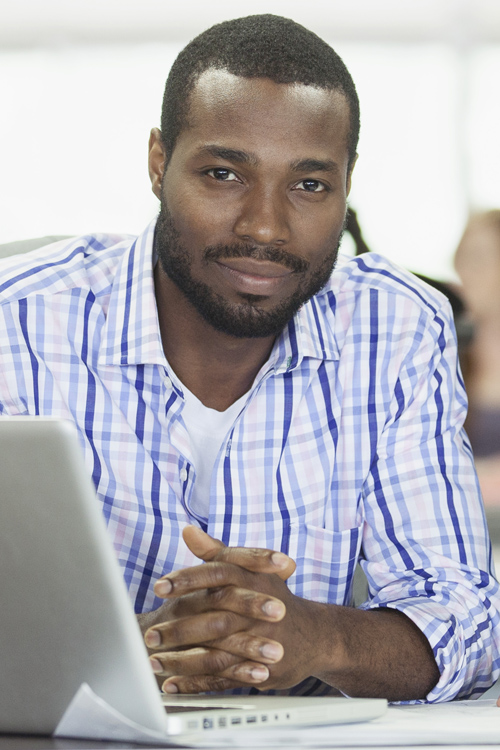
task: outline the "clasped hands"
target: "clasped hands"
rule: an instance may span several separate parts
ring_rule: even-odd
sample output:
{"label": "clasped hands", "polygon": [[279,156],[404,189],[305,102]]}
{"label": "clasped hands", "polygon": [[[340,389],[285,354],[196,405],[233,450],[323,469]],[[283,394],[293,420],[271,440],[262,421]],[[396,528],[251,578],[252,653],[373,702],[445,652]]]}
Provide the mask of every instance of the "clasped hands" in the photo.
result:
{"label": "clasped hands", "polygon": [[172,572],[155,582],[154,592],[166,601],[154,614],[153,623],[145,632],[145,642],[149,650],[151,665],[158,678],[163,679],[162,689],[169,693],[194,693],[252,686],[262,689],[291,687],[312,674],[311,648],[313,620],[309,605],[314,604],[291,594],[285,582],[295,570],[295,562],[285,554],[271,550],[227,547],[194,526],[184,528],[183,538],[189,548],[204,564]]}

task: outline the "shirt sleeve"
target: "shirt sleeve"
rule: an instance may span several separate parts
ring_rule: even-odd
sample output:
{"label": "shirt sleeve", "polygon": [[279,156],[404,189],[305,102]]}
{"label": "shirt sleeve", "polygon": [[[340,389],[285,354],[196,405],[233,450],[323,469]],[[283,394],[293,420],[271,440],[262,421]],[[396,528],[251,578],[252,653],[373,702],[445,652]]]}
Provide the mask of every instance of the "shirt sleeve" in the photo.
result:
{"label": "shirt sleeve", "polygon": [[466,397],[457,362],[456,342],[450,307],[445,305],[415,338],[413,347],[402,363],[388,414],[377,445],[377,453],[364,487],[363,497],[365,517],[361,565],[368,579],[370,598],[361,608],[365,609],[388,607],[404,612],[422,631],[431,645],[441,677],[426,699],[431,702],[478,696],[491,685],[500,673],[500,606],[499,585],[495,579],[488,532],[470,446],[462,426],[466,411]]}

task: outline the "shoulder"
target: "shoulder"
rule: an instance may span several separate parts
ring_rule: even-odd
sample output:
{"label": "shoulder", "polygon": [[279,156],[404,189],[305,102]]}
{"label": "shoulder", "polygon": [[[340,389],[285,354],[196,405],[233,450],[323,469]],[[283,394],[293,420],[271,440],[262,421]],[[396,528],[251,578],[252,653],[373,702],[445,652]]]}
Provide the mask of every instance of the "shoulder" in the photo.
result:
{"label": "shoulder", "polygon": [[96,234],[60,240],[27,253],[7,257],[0,260],[0,305],[17,302],[34,295],[52,295],[78,288],[94,289],[97,294],[110,286],[118,263],[135,238],[129,235]]}
{"label": "shoulder", "polygon": [[394,325],[418,323],[418,327],[437,324],[438,328],[452,323],[453,316],[448,299],[444,294],[409,271],[402,268],[388,259],[376,253],[368,253],[352,258],[341,256],[327,284],[317,296],[318,304],[326,316],[334,315],[338,323],[340,318],[369,318],[371,309],[375,313],[379,324]]}
{"label": "shoulder", "polygon": [[447,298],[439,291],[423,281],[414,274],[391,261],[383,256],[376,253],[367,253],[353,258],[339,256],[339,260],[328,285],[324,291],[331,291],[338,299],[343,296],[358,297],[369,295],[374,292],[383,296],[408,301],[432,314],[436,314],[438,310],[448,305]]}
{"label": "shoulder", "polygon": [[304,308],[302,318],[316,337],[329,344],[322,344],[323,349],[340,352],[349,341],[355,345],[358,352],[375,347],[392,351],[398,347],[403,353],[425,339],[431,345],[454,337],[453,317],[450,304],[443,294],[411,273],[378,254],[368,253],[353,258],[339,256],[337,264],[327,284]]}

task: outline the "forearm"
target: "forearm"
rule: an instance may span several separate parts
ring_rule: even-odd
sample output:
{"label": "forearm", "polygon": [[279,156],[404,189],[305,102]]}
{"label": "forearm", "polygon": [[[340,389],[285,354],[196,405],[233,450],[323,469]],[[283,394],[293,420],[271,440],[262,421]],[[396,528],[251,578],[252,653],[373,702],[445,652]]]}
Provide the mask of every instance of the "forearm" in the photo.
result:
{"label": "forearm", "polygon": [[366,611],[334,605],[326,605],[309,602],[314,628],[313,675],[352,697],[384,697],[392,701],[424,699],[440,678],[439,671],[427,639],[410,619],[396,610],[384,608]]}

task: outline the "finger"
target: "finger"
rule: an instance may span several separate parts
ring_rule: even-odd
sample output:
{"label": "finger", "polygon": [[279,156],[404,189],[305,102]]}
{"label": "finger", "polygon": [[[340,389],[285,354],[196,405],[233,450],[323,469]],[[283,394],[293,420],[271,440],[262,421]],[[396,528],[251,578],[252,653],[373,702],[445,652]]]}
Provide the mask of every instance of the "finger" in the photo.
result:
{"label": "finger", "polygon": [[163,598],[179,596],[206,589],[230,585],[237,585],[249,580],[242,569],[235,566],[230,566],[219,563],[209,563],[202,565],[189,567],[174,571],[158,579],[154,585],[154,591],[157,596]]}
{"label": "finger", "polygon": [[[157,596],[164,598],[181,596],[205,589],[219,589],[232,586],[238,589],[245,589],[257,595],[257,574],[245,570],[235,565],[219,562],[211,562],[200,566],[195,566],[174,571],[157,580],[154,585],[154,591]],[[268,595],[268,599],[276,599]],[[263,584],[261,580],[260,584],[261,588]]]}
{"label": "finger", "polygon": [[197,647],[191,649],[175,651],[159,652],[150,657],[150,664],[155,674],[166,677],[178,675],[189,676],[203,674],[220,674],[230,667],[242,662],[240,657],[216,648]]}
{"label": "finger", "polygon": [[252,621],[232,612],[225,611],[217,612],[211,611],[191,617],[182,618],[167,622],[158,624],[146,631],[144,638],[145,642],[148,647],[156,650],[162,646],[168,649],[176,648],[182,646],[191,646],[229,636],[248,627]]}
{"label": "finger", "polygon": [[279,642],[265,638],[253,635],[243,631],[202,645],[211,648],[222,650],[233,655],[241,660],[250,660],[265,664],[274,664],[280,661],[284,655],[284,651],[283,647]]}
{"label": "finger", "polygon": [[228,675],[207,675],[185,676],[174,676],[167,679],[162,686],[162,690],[166,693],[175,693],[188,694],[213,691],[217,692],[252,685],[260,687],[269,678],[269,671],[263,665],[246,663],[227,669]]}
{"label": "finger", "polygon": [[159,616],[151,627],[155,627],[157,623],[167,622],[186,617],[190,617],[210,611],[217,611],[228,610],[249,618],[270,622],[277,622],[283,619],[287,609],[281,600],[268,594],[231,586],[216,588],[204,589],[168,599],[165,613],[161,616],[161,610],[158,610]]}
{"label": "finger", "polygon": [[249,627],[256,620],[272,623],[280,622],[286,614],[286,607],[280,600],[254,592],[227,587],[211,593],[207,592],[205,599],[205,611],[191,612],[185,617],[179,616],[165,622],[156,624],[146,631],[144,638],[147,648],[156,649],[164,644],[173,647],[203,643],[227,636]]}
{"label": "finger", "polygon": [[292,559],[282,552],[257,548],[227,547],[218,551],[213,560],[225,562],[244,568],[250,571],[278,575],[282,580],[286,580],[295,572],[296,564]]}
{"label": "finger", "polygon": [[286,613],[286,607],[281,600],[268,594],[232,586],[226,586],[207,590],[207,609],[220,611],[225,610],[242,615],[248,618],[273,622],[281,621]]}
{"label": "finger", "polygon": [[227,562],[254,572],[273,573],[286,580],[293,574],[296,568],[296,563],[287,555],[281,552],[260,548],[228,547],[218,540],[211,537],[202,530],[194,526],[188,526],[183,529],[183,538],[190,550],[198,557],[206,562],[215,561]]}
{"label": "finger", "polygon": [[[171,595],[177,595],[178,606],[173,608],[176,616],[170,619],[181,618],[183,611],[187,617],[215,610],[219,611],[226,610],[249,618],[271,622],[277,622],[282,620],[286,613],[286,607],[281,600],[268,594],[231,585],[227,585],[207,588],[203,587],[202,591],[184,593],[181,587],[174,584]],[[181,588],[179,594],[177,588]],[[160,587],[155,587],[155,591]]]}
{"label": "finger", "polygon": [[202,589],[182,596],[168,598],[159,608],[152,613],[154,617],[150,618],[149,622],[144,623],[145,630],[149,627],[153,627],[158,623],[165,622],[184,617],[191,616],[207,611],[209,608],[207,605],[207,589]]}

